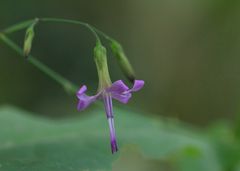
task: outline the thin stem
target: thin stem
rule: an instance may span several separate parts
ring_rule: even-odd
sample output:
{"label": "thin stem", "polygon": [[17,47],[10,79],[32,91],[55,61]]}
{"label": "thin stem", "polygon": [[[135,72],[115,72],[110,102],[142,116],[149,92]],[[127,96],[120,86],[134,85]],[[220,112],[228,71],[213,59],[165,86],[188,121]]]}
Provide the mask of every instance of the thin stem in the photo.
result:
{"label": "thin stem", "polygon": [[[54,71],[38,60],[32,56],[29,56],[29,60],[28,58],[29,63],[30,63],[36,67],[48,76],[50,77],[62,86],[68,92],[72,94],[74,94],[77,92],[78,88],[79,87],[75,85],[68,80],[63,77]],[[5,35],[0,33],[0,39],[11,48],[17,52],[18,54],[22,56],[23,54],[23,52],[21,48],[15,43],[6,36]]]}
{"label": "thin stem", "polygon": [[109,41],[112,41],[115,40],[100,30],[93,26],[91,26],[98,34],[102,35],[105,39]]}
{"label": "thin stem", "polygon": [[101,43],[100,39],[93,26],[92,26],[87,23],[79,21],[66,19],[54,18],[40,18],[39,21],[48,22],[55,22],[64,23],[68,23],[72,24],[81,25],[87,27],[94,35],[97,41],[97,42]]}
{"label": "thin stem", "polygon": [[24,29],[28,27],[33,23],[36,22],[36,19],[31,19],[33,20],[22,21],[24,22],[19,23],[7,28],[2,30],[1,32],[5,34],[9,34],[20,30]]}

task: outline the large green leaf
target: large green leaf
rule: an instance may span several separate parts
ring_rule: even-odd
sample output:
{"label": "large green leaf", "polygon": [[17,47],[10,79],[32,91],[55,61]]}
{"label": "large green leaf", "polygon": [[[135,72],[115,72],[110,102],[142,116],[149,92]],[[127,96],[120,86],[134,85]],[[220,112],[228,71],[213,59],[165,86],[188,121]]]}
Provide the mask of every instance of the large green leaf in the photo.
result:
{"label": "large green leaf", "polygon": [[145,170],[194,171],[222,171],[212,145],[203,136],[190,130],[190,127],[184,126],[173,121],[165,120],[161,120],[132,112],[118,109],[115,110],[116,115],[115,122],[120,150],[117,154],[111,155],[107,122],[103,110],[88,112],[88,115],[72,119],[65,119],[56,121],[38,117],[28,112],[11,107],[0,107],[0,170],[8,171],[91,171],[112,170],[116,171],[125,170],[137,171]]}

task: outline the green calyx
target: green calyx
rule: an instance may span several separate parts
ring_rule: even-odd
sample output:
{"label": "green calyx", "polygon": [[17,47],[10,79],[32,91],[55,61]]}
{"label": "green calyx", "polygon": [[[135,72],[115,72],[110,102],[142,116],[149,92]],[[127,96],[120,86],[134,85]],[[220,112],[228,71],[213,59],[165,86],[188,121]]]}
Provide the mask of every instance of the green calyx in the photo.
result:
{"label": "green calyx", "polygon": [[132,66],[129,61],[121,45],[117,41],[113,40],[111,40],[111,47],[112,51],[116,58],[118,63],[119,64],[122,71],[127,78],[132,82],[134,82],[135,78],[135,73],[132,67]]}
{"label": "green calyx", "polygon": [[95,47],[94,50],[94,58],[97,68],[98,75],[99,79],[99,90],[101,90],[105,88],[110,86],[111,85],[111,81],[108,69],[107,58],[107,52],[105,47],[100,44],[102,43],[98,42],[97,42]]}

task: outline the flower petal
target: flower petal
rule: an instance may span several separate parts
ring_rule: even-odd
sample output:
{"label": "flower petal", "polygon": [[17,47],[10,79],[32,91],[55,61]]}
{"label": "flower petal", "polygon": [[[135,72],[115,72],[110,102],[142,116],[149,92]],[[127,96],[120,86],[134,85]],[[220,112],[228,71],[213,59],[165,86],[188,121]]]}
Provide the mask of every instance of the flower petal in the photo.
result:
{"label": "flower petal", "polygon": [[79,90],[77,93],[77,97],[79,100],[77,107],[78,110],[81,111],[85,109],[93,102],[97,99],[100,94],[98,94],[94,96],[90,96],[86,95],[87,88],[84,84]]}
{"label": "flower petal", "polygon": [[135,92],[141,90],[139,89],[143,88],[144,84],[144,81],[142,80],[135,80],[134,83],[133,88],[129,90],[132,92]]}
{"label": "flower petal", "polygon": [[109,92],[111,92],[122,93],[128,90],[129,90],[128,86],[125,85],[122,80],[117,80],[119,81],[114,82],[111,87],[106,90]]}
{"label": "flower petal", "polygon": [[117,93],[112,93],[112,97],[116,100],[118,100],[118,101],[125,104],[128,103],[129,99],[132,97],[131,93],[124,93],[126,94],[122,93],[123,94]]}
{"label": "flower petal", "polygon": [[111,93],[112,97],[122,103],[127,103],[132,96],[132,94],[130,93],[138,91],[144,86],[144,81],[142,80],[135,80],[134,84],[132,89],[130,89],[124,84],[122,80],[117,80],[119,81],[114,82],[111,87],[106,90]]}

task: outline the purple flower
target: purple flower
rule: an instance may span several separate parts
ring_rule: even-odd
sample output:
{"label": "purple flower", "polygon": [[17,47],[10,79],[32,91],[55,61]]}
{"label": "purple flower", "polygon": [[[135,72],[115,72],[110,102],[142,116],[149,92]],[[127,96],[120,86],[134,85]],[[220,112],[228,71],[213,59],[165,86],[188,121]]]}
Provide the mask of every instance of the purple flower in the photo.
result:
{"label": "purple flower", "polygon": [[114,123],[113,112],[112,102],[112,98],[117,100],[122,103],[126,104],[132,96],[132,92],[135,92],[140,90],[144,85],[144,81],[142,80],[135,80],[134,83],[133,87],[130,89],[124,84],[122,80],[118,80],[109,86],[105,88],[100,89],[96,95],[92,96],[90,96],[86,95],[87,88],[84,84],[77,93],[77,96],[79,100],[78,105],[77,107],[79,111],[81,111],[87,108],[90,104],[99,99],[103,100],[110,130],[110,136],[112,153],[117,152],[118,150],[116,139]]}

